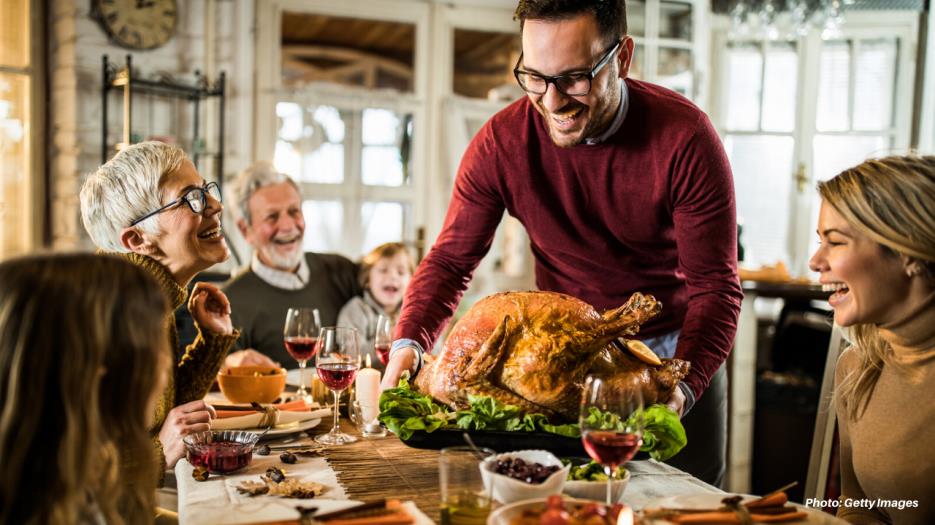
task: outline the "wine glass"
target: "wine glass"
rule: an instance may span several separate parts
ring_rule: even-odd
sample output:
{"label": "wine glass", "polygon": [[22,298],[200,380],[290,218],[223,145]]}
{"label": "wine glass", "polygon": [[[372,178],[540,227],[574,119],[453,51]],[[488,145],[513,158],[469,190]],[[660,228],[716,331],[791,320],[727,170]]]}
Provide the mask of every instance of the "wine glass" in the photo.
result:
{"label": "wine glass", "polygon": [[376,356],[384,366],[388,364],[390,350],[392,345],[392,322],[390,318],[384,315],[380,314],[377,319],[374,337],[374,349]]}
{"label": "wine glass", "polygon": [[606,505],[612,505],[612,484],[616,477],[618,468],[631,459],[641,447],[644,425],[642,391],[640,382],[636,377],[617,374],[613,376],[588,375],[583,389],[579,423],[583,445],[589,456],[596,462],[602,465],[608,477],[607,486]]}
{"label": "wine glass", "polygon": [[317,442],[330,445],[338,445],[356,441],[355,437],[340,432],[338,424],[339,418],[339,394],[353,383],[360,365],[359,342],[358,332],[354,328],[338,326],[322,328],[319,339],[316,357],[316,366],[317,372],[322,381],[334,394],[334,423],[330,432],[316,437]]}
{"label": "wine glass", "polygon": [[288,309],[284,329],[284,345],[288,353],[298,361],[299,368],[300,384],[296,394],[300,398],[304,400],[309,397],[309,392],[305,382],[305,372],[307,361],[315,356],[318,338],[321,327],[320,315],[318,309],[293,307]]}

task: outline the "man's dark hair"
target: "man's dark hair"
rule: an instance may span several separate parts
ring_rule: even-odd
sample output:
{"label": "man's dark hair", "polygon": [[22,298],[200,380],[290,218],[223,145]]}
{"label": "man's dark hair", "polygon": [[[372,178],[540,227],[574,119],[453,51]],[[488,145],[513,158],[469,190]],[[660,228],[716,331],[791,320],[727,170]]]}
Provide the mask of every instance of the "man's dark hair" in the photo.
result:
{"label": "man's dark hair", "polygon": [[627,21],[625,0],[520,0],[514,14],[514,18],[519,20],[522,28],[526,20],[560,21],[569,19],[584,13],[591,13],[596,19],[600,33],[609,44],[621,39],[627,33]]}

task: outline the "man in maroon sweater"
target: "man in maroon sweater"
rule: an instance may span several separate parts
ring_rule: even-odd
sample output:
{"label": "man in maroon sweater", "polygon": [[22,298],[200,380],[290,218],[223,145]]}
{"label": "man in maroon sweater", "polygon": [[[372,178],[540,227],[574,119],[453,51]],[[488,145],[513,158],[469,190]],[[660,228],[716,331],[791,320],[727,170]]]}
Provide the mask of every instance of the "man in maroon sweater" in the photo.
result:
{"label": "man in maroon sweater", "polygon": [[653,294],[665,305],[660,316],[644,326],[640,334],[660,355],[691,361],[691,372],[669,401],[670,406],[683,415],[695,405],[685,420],[690,445],[671,462],[711,483],[719,484],[723,475],[726,437],[726,381],[722,365],[731,349],[742,297],[736,270],[736,230],[734,192],[729,164],[719,139],[705,114],[683,97],[662,87],[626,78],[633,52],[633,40],[627,36],[624,0],[522,0],[515,13],[522,23],[522,53],[515,72],[518,81],[528,95],[495,115],[473,139],[462,160],[444,226],[430,253],[418,268],[407,291],[384,387],[394,386],[403,370],[419,371],[423,349],[430,348],[458,303],[479,261],[487,253],[504,210],[521,221],[527,230],[535,257],[537,287],[576,296],[600,310],[618,307],[637,291]]}

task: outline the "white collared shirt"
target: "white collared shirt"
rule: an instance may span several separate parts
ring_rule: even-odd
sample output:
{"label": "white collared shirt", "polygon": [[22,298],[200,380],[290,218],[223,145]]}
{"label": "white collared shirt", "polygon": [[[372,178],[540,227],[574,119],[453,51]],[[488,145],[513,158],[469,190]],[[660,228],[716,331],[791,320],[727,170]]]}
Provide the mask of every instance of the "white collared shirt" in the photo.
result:
{"label": "white collared shirt", "polygon": [[628,91],[624,79],[619,79],[621,90],[621,98],[616,115],[608,128],[602,134],[597,137],[584,139],[584,144],[591,145],[601,144],[618,131],[626,117],[629,103],[628,98]]}
{"label": "white collared shirt", "polygon": [[301,257],[298,269],[294,272],[285,271],[268,266],[261,262],[257,252],[255,251],[252,258],[251,265],[251,269],[260,279],[274,287],[287,290],[298,290],[304,288],[308,283],[310,271],[305,255]]}

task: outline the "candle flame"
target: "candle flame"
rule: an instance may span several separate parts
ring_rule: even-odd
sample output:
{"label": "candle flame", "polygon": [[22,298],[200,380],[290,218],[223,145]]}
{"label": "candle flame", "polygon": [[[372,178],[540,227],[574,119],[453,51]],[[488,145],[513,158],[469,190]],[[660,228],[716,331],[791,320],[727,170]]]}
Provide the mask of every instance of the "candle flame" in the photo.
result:
{"label": "candle flame", "polygon": [[624,506],[620,511],[617,518],[616,525],[634,525],[634,518],[632,510],[629,506]]}
{"label": "candle flame", "polygon": [[368,353],[366,356],[366,368],[371,368],[371,357]]}

